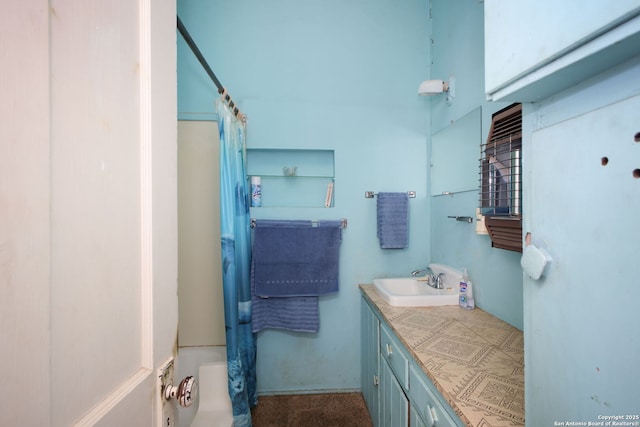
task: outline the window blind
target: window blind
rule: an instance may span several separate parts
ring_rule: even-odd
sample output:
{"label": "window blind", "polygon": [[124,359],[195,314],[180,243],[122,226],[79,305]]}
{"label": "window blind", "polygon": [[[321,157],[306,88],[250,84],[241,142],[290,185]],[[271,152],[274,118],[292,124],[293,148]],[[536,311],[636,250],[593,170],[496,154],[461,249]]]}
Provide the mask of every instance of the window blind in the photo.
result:
{"label": "window blind", "polygon": [[486,143],[481,146],[482,157],[480,163],[480,204],[483,214],[490,215],[516,216],[521,214],[522,189],[521,172],[522,120],[522,104],[515,104],[493,114],[491,127]]}
{"label": "window blind", "polygon": [[492,115],[492,123],[486,143],[481,145],[479,202],[482,214],[485,215],[485,224],[491,238],[493,247],[522,252],[522,175],[521,171],[522,135],[522,104],[513,104]]}

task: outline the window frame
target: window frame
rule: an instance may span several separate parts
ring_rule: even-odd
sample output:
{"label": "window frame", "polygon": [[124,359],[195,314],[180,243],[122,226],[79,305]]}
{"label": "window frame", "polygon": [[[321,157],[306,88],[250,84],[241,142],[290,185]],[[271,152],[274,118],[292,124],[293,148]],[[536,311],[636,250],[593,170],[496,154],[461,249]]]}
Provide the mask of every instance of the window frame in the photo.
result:
{"label": "window frame", "polygon": [[492,241],[492,247],[519,252],[522,252],[522,104],[516,103],[511,105],[496,112],[492,115],[492,121],[486,143],[481,145],[479,203],[481,213],[485,216],[485,224]]}

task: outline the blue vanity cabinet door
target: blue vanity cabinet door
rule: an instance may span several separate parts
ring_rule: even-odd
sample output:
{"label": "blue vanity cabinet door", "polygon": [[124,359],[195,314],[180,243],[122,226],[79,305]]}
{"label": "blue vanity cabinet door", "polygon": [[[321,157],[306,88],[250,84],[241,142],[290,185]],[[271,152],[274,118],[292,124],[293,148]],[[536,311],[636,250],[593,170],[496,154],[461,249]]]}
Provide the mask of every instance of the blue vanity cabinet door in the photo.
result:
{"label": "blue vanity cabinet door", "polygon": [[444,399],[440,399],[436,396],[441,396],[432,383],[420,368],[412,364],[410,368],[410,382],[409,397],[412,407],[412,411],[416,411],[414,415],[421,422],[427,427],[454,427],[463,425],[461,421],[454,421],[454,417],[449,412],[453,412],[444,401]]}
{"label": "blue vanity cabinet door", "polygon": [[387,362],[383,357],[380,362],[380,390],[379,425],[382,427],[407,427],[409,424],[409,403],[402,387],[397,380]]}
{"label": "blue vanity cabinet door", "polygon": [[379,395],[378,391],[379,383],[379,321],[377,317],[364,299],[361,300],[361,359],[362,363],[361,368],[361,390],[369,412],[374,427],[379,427],[378,415],[379,401]]}
{"label": "blue vanity cabinet door", "polygon": [[396,375],[399,382],[404,389],[409,389],[409,358],[404,347],[385,323],[382,323],[380,329],[380,351],[382,358],[386,360],[392,370]]}
{"label": "blue vanity cabinet door", "polygon": [[412,403],[410,406],[410,426],[413,427],[430,427],[423,419],[418,413],[418,411]]}

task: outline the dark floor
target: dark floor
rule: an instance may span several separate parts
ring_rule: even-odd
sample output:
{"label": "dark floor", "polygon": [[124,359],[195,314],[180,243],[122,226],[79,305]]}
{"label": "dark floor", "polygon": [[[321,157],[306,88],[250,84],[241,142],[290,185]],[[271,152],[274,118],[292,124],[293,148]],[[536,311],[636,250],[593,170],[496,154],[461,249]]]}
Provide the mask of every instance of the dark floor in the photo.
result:
{"label": "dark floor", "polygon": [[258,405],[252,411],[253,427],[373,427],[363,398],[360,393],[336,393],[331,394],[282,395],[276,396],[259,396]]}

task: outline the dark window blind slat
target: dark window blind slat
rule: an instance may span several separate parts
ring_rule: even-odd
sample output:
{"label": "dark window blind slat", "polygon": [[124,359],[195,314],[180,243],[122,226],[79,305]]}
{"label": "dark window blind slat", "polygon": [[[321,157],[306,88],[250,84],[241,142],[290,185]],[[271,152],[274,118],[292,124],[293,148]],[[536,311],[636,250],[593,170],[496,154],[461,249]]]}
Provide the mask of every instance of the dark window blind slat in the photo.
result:
{"label": "dark window blind slat", "polygon": [[492,241],[492,246],[513,251],[522,252],[521,190],[522,105],[518,104],[513,104],[497,112],[492,115],[492,123],[486,143],[481,145],[481,153],[479,179],[480,206],[485,218],[485,223]]}

